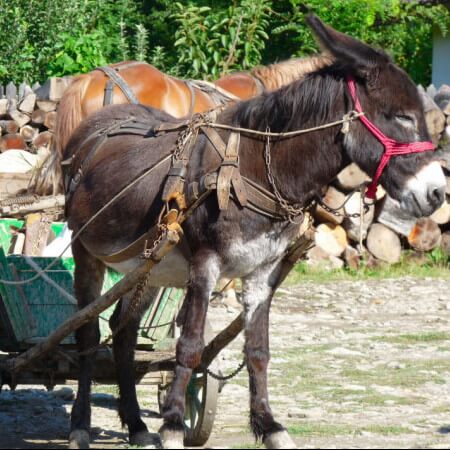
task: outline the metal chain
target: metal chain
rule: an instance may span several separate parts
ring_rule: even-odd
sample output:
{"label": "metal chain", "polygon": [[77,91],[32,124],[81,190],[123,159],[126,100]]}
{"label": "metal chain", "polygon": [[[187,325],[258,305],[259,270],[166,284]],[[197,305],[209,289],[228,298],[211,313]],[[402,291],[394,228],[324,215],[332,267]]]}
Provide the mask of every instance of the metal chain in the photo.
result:
{"label": "metal chain", "polygon": [[244,359],[234,371],[228,375],[220,375],[213,372],[208,368],[206,370],[207,374],[211,376],[213,378],[219,381],[227,381],[233,378],[239,374],[245,366],[246,362],[245,357]]}
{"label": "metal chain", "polygon": [[273,192],[279,203],[283,211],[287,214],[288,218],[291,223],[299,224],[303,222],[304,216],[304,208],[300,207],[297,205],[291,203],[283,197],[277,187],[271,165],[270,142],[270,136],[268,133],[264,149],[264,157],[266,168],[267,176],[268,180]]}
{"label": "metal chain", "polygon": [[366,202],[363,195],[365,188],[365,184],[363,184],[352,190],[343,203],[339,207],[334,208],[326,204],[323,200],[323,196],[318,198],[317,202],[324,210],[328,212],[337,217],[350,218],[357,218],[361,217],[361,212],[355,213],[342,213],[340,212],[350,200],[353,195],[357,192],[361,192],[361,199],[363,203],[364,213],[367,213],[369,209],[372,204]]}

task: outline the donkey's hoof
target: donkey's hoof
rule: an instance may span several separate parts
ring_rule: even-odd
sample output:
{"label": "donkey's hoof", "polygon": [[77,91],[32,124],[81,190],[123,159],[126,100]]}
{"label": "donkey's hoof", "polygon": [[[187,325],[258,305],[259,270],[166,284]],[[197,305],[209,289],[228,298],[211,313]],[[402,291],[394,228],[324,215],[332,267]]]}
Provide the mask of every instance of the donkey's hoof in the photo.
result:
{"label": "donkey's hoof", "polygon": [[142,431],[134,434],[130,437],[130,445],[137,446],[141,448],[150,449],[158,449],[162,447],[160,439],[158,434],[153,433],[153,434],[146,431]]}
{"label": "donkey's hoof", "polygon": [[164,449],[184,449],[184,432],[180,430],[176,430],[164,428],[160,430],[160,434],[162,445]]}
{"label": "donkey's hoof", "polygon": [[76,430],[74,430],[70,433],[69,438],[69,449],[89,449],[90,443],[90,436],[89,434],[86,430],[80,429]]}
{"label": "donkey's hoof", "polygon": [[264,444],[267,449],[293,449],[297,448],[296,444],[292,440],[286,430],[279,431],[269,434],[264,440]]}

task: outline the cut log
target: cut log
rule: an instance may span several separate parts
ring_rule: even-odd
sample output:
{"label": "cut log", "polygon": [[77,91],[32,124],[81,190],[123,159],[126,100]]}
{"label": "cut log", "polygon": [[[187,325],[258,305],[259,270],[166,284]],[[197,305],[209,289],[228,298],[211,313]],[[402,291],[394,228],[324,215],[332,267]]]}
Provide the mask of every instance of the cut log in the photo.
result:
{"label": "cut log", "polygon": [[441,207],[434,212],[430,217],[433,221],[440,225],[447,224],[450,220],[450,204],[445,200]]}
{"label": "cut log", "polygon": [[32,144],[35,148],[49,147],[50,146],[53,135],[54,134],[48,131],[45,131],[40,133],[33,139]]}
{"label": "cut log", "polygon": [[38,129],[29,125],[26,125],[20,129],[20,135],[23,137],[26,142],[31,142],[37,137],[39,133]]}
{"label": "cut log", "polygon": [[417,219],[408,214],[405,210],[400,207],[399,203],[388,195],[386,196],[379,205],[377,205],[378,212],[377,219],[378,222],[386,226],[396,232],[406,237],[409,235],[415,224]]}
{"label": "cut log", "polygon": [[329,254],[321,248],[317,246],[315,246],[307,252],[307,264],[311,267],[317,268],[325,270],[334,270],[342,268],[344,266],[344,262],[339,258]]}
{"label": "cut log", "polygon": [[31,122],[34,124],[39,125],[43,125],[45,120],[46,114],[46,112],[41,109],[36,109],[36,110],[32,112],[31,118]]}
{"label": "cut log", "polygon": [[48,112],[55,111],[57,108],[58,102],[47,100],[39,100],[38,98],[37,103],[37,105],[38,109],[44,111],[44,112]]}
{"label": "cut log", "polygon": [[352,163],[340,172],[337,177],[337,183],[340,188],[346,191],[350,191],[356,188],[360,185],[365,182],[370,181],[370,177],[357,166],[356,164]]}
{"label": "cut log", "polygon": [[440,136],[443,131],[445,127],[445,123],[446,119],[444,114],[436,103],[428,95],[424,90],[422,86],[419,85],[418,89],[424,109],[427,127],[433,142],[436,146],[439,141]]}
{"label": "cut log", "polygon": [[47,112],[46,114],[44,122],[44,125],[48,130],[53,131],[54,131],[56,123],[57,111]]}
{"label": "cut log", "polygon": [[25,241],[24,254],[28,256],[42,256],[43,251],[47,244],[51,231],[51,226],[52,222],[49,216],[39,213],[28,214],[25,223],[26,228],[25,237]]}
{"label": "cut log", "polygon": [[450,172],[450,145],[445,145],[435,151],[435,158],[440,162],[442,167],[447,171],[445,172]]}
{"label": "cut log", "polygon": [[12,119],[16,122],[19,127],[20,128],[21,128],[26,125],[31,121],[31,116],[27,114],[21,112],[17,110],[15,110],[10,112],[10,115]]}
{"label": "cut log", "polygon": [[[353,241],[358,242],[360,241],[361,221],[361,217],[347,217],[344,219],[343,226],[347,233],[348,237]],[[360,214],[360,209],[361,195],[359,192],[355,192],[347,202],[344,208],[347,215]],[[362,227],[363,239],[365,239],[367,235],[367,231],[374,219],[374,206],[370,205],[364,215]]]}
{"label": "cut log", "polygon": [[401,255],[401,244],[400,239],[397,234],[387,227],[379,223],[374,223],[370,228],[367,237],[367,247],[370,253],[376,257],[376,258],[389,263],[395,263],[399,262]]}
{"label": "cut log", "polygon": [[358,251],[354,248],[350,246],[347,246],[344,253],[344,260],[347,266],[348,267],[353,270],[357,270],[359,268],[360,264],[360,256]]}
{"label": "cut log", "polygon": [[17,95],[17,89],[16,85],[12,82],[11,82],[7,84],[6,89],[6,95],[7,99],[16,99]]}
{"label": "cut log", "polygon": [[433,100],[435,96],[437,92],[437,91],[436,87],[432,84],[427,87],[426,92]]}
{"label": "cut log", "polygon": [[329,254],[337,257],[343,254],[348,244],[347,236],[345,230],[339,225],[328,223],[317,225],[316,232],[314,238],[316,245]]}
{"label": "cut log", "polygon": [[13,134],[18,132],[19,128],[15,121],[11,120],[0,120],[0,126],[4,134]]}
{"label": "cut log", "polygon": [[430,218],[420,218],[416,223],[408,237],[408,241],[412,248],[422,251],[429,251],[439,246],[441,241],[441,231],[438,225]]}
{"label": "cut log", "polygon": [[7,115],[8,111],[8,103],[9,105],[8,99],[4,98],[0,99],[0,116],[4,116]]}
{"label": "cut log", "polygon": [[[342,215],[344,212],[343,207],[337,211],[340,215],[336,215],[326,210],[322,206],[318,205],[314,214],[315,219],[320,223],[329,222],[336,224],[342,223],[343,219]],[[330,186],[327,191],[322,201],[328,206],[335,209],[340,207],[344,203],[346,196],[335,188]]]}
{"label": "cut log", "polygon": [[27,145],[23,137],[20,134],[17,133],[13,134],[9,134],[5,135],[0,138],[0,152],[3,152],[14,149],[25,150],[27,149]]}
{"label": "cut log", "polygon": [[448,116],[450,115],[450,86],[443,84],[439,89],[434,98],[434,100],[439,107],[443,112],[445,114]]}
{"label": "cut log", "polygon": [[70,83],[73,77],[65,77],[61,78],[57,77],[52,77],[47,80],[44,84],[35,91],[38,99],[41,100],[59,101],[62,96],[64,91]]}
{"label": "cut log", "polygon": [[450,256],[450,231],[447,231],[442,234],[440,247],[446,255]]}
{"label": "cut log", "polygon": [[24,113],[31,114],[34,110],[36,103],[36,94],[32,93],[29,93],[29,94],[25,96],[18,106],[19,111],[23,112]]}
{"label": "cut log", "polygon": [[0,173],[0,199],[4,199],[14,197],[20,195],[29,187],[31,180],[32,176],[32,172],[21,174],[23,173]]}

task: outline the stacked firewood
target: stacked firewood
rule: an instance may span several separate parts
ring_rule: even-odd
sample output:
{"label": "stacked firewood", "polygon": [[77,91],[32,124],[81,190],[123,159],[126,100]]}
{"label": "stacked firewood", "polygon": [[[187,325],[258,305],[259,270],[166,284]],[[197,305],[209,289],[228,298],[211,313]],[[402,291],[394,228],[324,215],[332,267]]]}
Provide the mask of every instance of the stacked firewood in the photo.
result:
{"label": "stacked firewood", "polygon": [[0,87],[0,152],[11,150],[25,150],[35,153],[40,149],[48,147],[55,126],[58,102],[70,79],[66,78],[51,78],[42,86],[36,84],[31,87],[23,82],[18,88],[13,83],[9,83],[6,88]]}
{"label": "stacked firewood", "polygon": [[391,263],[400,262],[403,249],[411,249],[417,252],[427,252],[440,247],[445,253],[450,254],[450,86],[444,85],[437,90],[433,85],[426,90],[418,86],[425,109],[426,122],[432,139],[439,149],[437,153],[446,174],[448,182],[447,198],[439,209],[429,218],[417,219],[407,215],[379,186],[375,203],[367,209],[362,220],[358,217],[347,217],[361,212],[361,196],[357,189],[360,184],[371,179],[354,164],[345,168],[328,188],[323,202],[334,209],[345,204],[336,214],[319,206],[314,214],[315,224],[315,240],[316,246],[309,251],[308,260],[310,264],[331,268],[339,268],[345,265],[356,269],[360,263],[360,254],[364,255],[367,263],[375,265],[380,261]]}

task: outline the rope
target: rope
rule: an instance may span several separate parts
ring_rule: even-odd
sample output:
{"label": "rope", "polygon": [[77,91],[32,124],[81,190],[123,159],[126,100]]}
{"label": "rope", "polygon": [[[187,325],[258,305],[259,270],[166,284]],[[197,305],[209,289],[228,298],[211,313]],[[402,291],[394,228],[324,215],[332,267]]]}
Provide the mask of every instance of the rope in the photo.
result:
{"label": "rope", "polygon": [[161,165],[168,161],[172,158],[172,154],[170,154],[162,159],[154,166],[147,170],[120,191],[109,201],[94,214],[80,229],[75,235],[70,242],[59,255],[51,263],[41,270],[36,270],[36,275],[25,280],[19,281],[12,281],[0,279],[0,283],[7,285],[24,285],[32,282],[41,277],[45,273],[49,271],[62,257],[64,254],[71,246],[86,228],[108,208],[125,193],[144,178]]}
{"label": "rope", "polygon": [[363,112],[352,111],[345,115],[343,119],[323,125],[310,128],[306,129],[298,130],[287,132],[278,132],[260,131],[246,128],[236,127],[229,125],[214,123],[206,123],[202,126],[207,126],[213,128],[218,128],[233,131],[246,133],[264,137],[274,137],[285,138],[292,137],[311,132],[317,131],[344,124],[352,121],[366,114]]}

